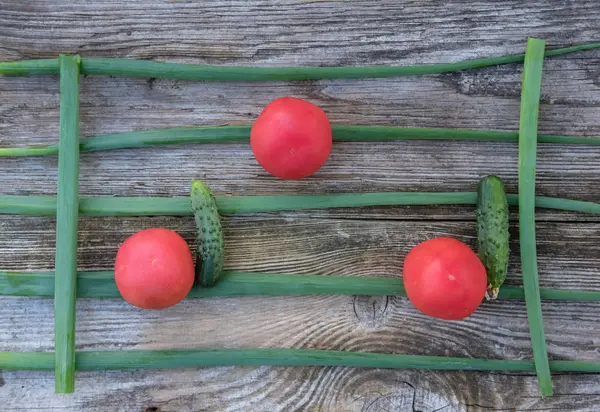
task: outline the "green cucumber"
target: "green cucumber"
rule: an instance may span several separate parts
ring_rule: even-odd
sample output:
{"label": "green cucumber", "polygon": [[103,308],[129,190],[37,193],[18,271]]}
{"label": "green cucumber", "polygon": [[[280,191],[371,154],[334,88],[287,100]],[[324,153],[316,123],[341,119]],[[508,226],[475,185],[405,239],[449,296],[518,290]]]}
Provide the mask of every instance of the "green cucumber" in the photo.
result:
{"label": "green cucumber", "polygon": [[488,300],[497,298],[499,290],[507,277],[509,254],[509,209],[503,183],[497,176],[485,176],[479,183],[477,195],[477,237],[478,255],[486,269],[488,284],[486,295]]}
{"label": "green cucumber", "polygon": [[214,285],[223,271],[224,263],[224,240],[220,217],[218,212],[215,198],[212,192],[204,182],[197,180],[192,181],[190,193],[191,199],[191,204],[195,219],[197,229],[196,272],[196,282],[199,282],[202,286],[209,287]]}

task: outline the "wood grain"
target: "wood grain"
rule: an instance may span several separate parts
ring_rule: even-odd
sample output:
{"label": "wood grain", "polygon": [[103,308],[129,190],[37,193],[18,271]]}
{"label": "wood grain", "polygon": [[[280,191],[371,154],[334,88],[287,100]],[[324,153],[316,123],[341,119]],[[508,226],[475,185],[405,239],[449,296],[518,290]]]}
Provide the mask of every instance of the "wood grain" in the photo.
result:
{"label": "wood grain", "polygon": [[[288,347],[522,359],[531,356],[524,302],[487,302],[468,320],[449,324],[422,316],[404,298],[328,297],[239,298],[188,301],[166,311],[148,312],[135,309],[119,300],[80,300],[78,304],[77,350],[103,350],[233,347]],[[326,273],[338,275],[398,276],[402,258],[414,243],[434,236],[453,235],[470,244],[474,242],[474,222],[415,222],[344,219],[238,217],[225,220],[227,268],[256,271]],[[561,224],[546,222],[540,225],[540,270],[544,284],[560,287],[598,288],[596,272],[600,231],[593,222]],[[544,312],[551,356],[556,359],[595,360],[597,356],[598,328],[598,303],[544,303]],[[119,243],[127,235],[145,227],[164,226],[179,231],[191,242],[193,238],[193,223],[187,218],[82,218],[80,229],[80,260],[83,269],[109,269]],[[0,331],[5,331],[0,350],[51,350],[53,338],[51,299],[3,298]],[[1,267],[20,269],[25,262],[28,269],[45,268],[52,255],[52,218],[6,217],[3,229],[7,239],[20,238],[20,248],[1,246]],[[518,271],[512,271],[508,283],[520,283]],[[518,265],[518,255],[512,254],[511,269]],[[322,371],[307,369],[321,380]],[[293,378],[297,385],[305,385],[303,378]],[[261,396],[275,397],[283,389],[273,389],[274,394]],[[340,378],[353,373],[339,369]],[[566,238],[570,246],[566,248],[559,241]],[[377,403],[402,401],[390,400],[372,400]],[[574,276],[564,276],[572,270]]]}
{"label": "wood grain", "polygon": [[[543,37],[551,48],[599,40],[600,9],[593,0],[563,3],[547,0],[482,2],[452,1],[277,1],[210,1],[90,0],[74,2],[0,0],[0,61],[52,57],[60,53],[218,64],[274,66],[303,65],[368,65],[437,63],[523,52],[527,35]],[[331,368],[230,368],[179,370],[78,373],[75,395],[56,397],[51,373],[3,371],[0,377],[1,410],[132,411],[488,411],[492,410],[595,411],[600,400],[598,375],[560,374],[554,377],[556,396],[541,401],[533,374],[402,371]],[[531,356],[524,302],[488,302],[470,319],[455,323],[439,322],[419,315],[405,298],[305,297],[212,299],[189,301],[163,312],[141,312],[118,300],[83,300],[78,301],[77,350],[110,349],[236,347],[294,347],[526,359]],[[250,124],[268,101],[285,94],[307,99],[323,107],[333,123],[517,130],[522,66],[516,65],[424,77],[250,84],[238,83],[206,83],[88,76],[81,81],[81,136],[152,128],[224,124]],[[517,157],[516,144],[483,142],[395,142],[391,143],[338,143],[327,165],[311,179],[284,183],[268,176],[256,163],[247,144],[191,145],[82,154],[80,188],[85,195],[146,196],[186,196],[192,178],[202,178],[219,194],[293,194],[380,191],[473,191],[480,176],[494,173],[505,179],[509,191],[516,193]],[[402,258],[416,242],[445,233],[474,245],[474,215],[472,207],[383,207],[261,214],[225,218],[227,268],[257,271],[372,276],[400,276]],[[544,65],[540,133],[600,136],[600,51],[548,58]],[[541,280],[544,286],[598,290],[600,217],[538,210],[538,246]],[[58,82],[56,76],[0,77],[0,147],[55,143],[58,133]],[[600,147],[539,145],[537,194],[599,202]],[[598,303],[548,302],[543,305],[550,355],[556,359],[598,360]],[[0,268],[10,270],[52,270],[55,219],[0,215]],[[110,269],[116,249],[125,236],[147,226],[167,226],[193,240],[193,223],[187,218],[81,218],[79,260],[81,269]],[[51,299],[2,297],[0,308],[0,350],[53,350]],[[0,194],[56,194],[56,157],[0,160]],[[520,284],[516,220],[513,214],[509,284]]]}
{"label": "wood grain", "polygon": [[[249,146],[240,144],[202,145],[121,150],[98,153],[81,153],[80,181],[81,193],[87,195],[118,196],[188,196],[191,179],[202,178],[218,194],[252,195],[269,194],[314,194],[377,191],[475,191],[480,178],[488,174],[498,174],[506,183],[507,191],[517,193],[517,145],[506,143],[424,142],[396,142],[392,143],[341,143],[334,145],[334,150],[327,164],[313,178],[285,183],[267,175],[254,160]],[[600,184],[600,146],[571,146],[568,151],[563,146],[544,145],[539,149],[537,194],[589,201],[600,201],[596,189]],[[32,195],[56,193],[56,157],[3,159],[0,165],[0,172],[5,183],[4,194]],[[348,211],[338,210],[299,212],[284,212],[289,216],[318,216],[338,218],[357,216],[361,218],[471,220],[475,219],[473,207],[428,206],[424,207],[382,207]],[[555,221],[572,220],[600,220],[597,216],[538,210],[538,219]]]}
{"label": "wood grain", "polygon": [[[353,412],[396,411],[426,411],[431,412],[508,410],[563,411],[572,410],[593,412],[600,399],[597,380],[588,375],[554,375],[554,382],[557,389],[563,392],[543,400],[538,398],[536,379],[531,376],[496,373],[435,373],[424,371],[396,371],[332,368],[213,368],[197,370],[183,370],[112,372],[80,373],[80,383],[75,394],[58,401],[52,394],[53,382],[43,374],[30,372],[5,372],[6,385],[0,390],[18,396],[13,402],[20,404],[44,405],[43,410],[79,411],[83,410],[119,412],[142,411],[181,412],[208,411],[289,410],[322,411],[339,410]],[[455,391],[455,385],[460,385],[461,390]]]}

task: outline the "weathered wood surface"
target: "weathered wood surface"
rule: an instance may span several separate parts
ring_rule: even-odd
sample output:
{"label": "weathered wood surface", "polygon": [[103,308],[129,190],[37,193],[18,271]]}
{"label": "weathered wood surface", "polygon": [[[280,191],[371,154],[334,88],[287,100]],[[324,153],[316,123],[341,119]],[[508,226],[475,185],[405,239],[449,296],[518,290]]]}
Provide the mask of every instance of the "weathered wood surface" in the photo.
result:
{"label": "weathered wood surface", "polygon": [[[592,0],[565,3],[547,0],[472,3],[468,1],[284,1],[275,6],[260,1],[101,1],[69,2],[0,0],[0,61],[55,56],[59,53],[239,65],[367,65],[435,63],[523,52],[527,35],[546,38],[550,48],[600,40],[600,7]],[[555,396],[541,401],[533,374],[478,373],[330,368],[232,368],[78,373],[75,395],[55,396],[52,373],[2,371],[0,382],[1,410],[170,411],[452,411],[533,410],[596,411],[600,400],[600,375],[555,374]],[[524,302],[487,302],[468,320],[448,324],[419,315],[404,298],[326,297],[194,299],[162,312],[139,311],[118,300],[82,300],[78,302],[77,345],[79,350],[233,347],[290,347],[529,359],[531,354]],[[281,95],[294,95],[322,105],[334,123],[515,130],[518,126],[521,68],[520,64],[461,73],[409,78],[235,84],[93,77],[82,78],[81,123],[83,136],[123,131],[209,124],[250,124],[266,103]],[[516,145],[508,143],[452,142],[337,143],[329,163],[312,179],[284,183],[270,177],[256,164],[246,144],[193,145],[81,154],[81,193],[126,196],[186,196],[191,178],[204,178],[218,193],[253,194],[415,190],[474,190],[478,177],[494,172],[506,180],[509,191],[516,192]],[[228,268],[258,271],[371,276],[399,276],[403,257],[414,243],[438,235],[451,235],[474,244],[474,218],[471,207],[384,207],[346,210],[291,212],[228,217],[225,221]],[[549,58],[544,67],[540,132],[600,136],[600,51]],[[600,290],[600,218],[540,210],[538,229],[541,281],[544,286]],[[55,75],[17,78],[0,77],[0,147],[55,142],[58,131],[58,83]],[[540,145],[538,160],[538,194],[600,202],[600,147]],[[543,305],[550,356],[555,359],[598,360],[600,303],[547,303]],[[191,241],[194,228],[189,218],[81,218],[79,263],[82,269],[110,269],[118,244],[137,229],[158,225],[176,229]],[[39,270],[53,268],[54,219],[0,215],[0,269]],[[53,308],[51,299],[0,298],[0,350],[53,350]],[[0,194],[54,194],[56,190],[56,158],[0,159]],[[509,283],[520,284],[518,244],[514,239]]]}

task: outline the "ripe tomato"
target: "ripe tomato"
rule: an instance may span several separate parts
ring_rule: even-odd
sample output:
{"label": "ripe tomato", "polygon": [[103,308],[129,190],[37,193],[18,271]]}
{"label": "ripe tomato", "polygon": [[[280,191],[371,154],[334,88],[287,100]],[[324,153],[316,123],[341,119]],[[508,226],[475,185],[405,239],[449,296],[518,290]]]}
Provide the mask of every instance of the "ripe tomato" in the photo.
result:
{"label": "ripe tomato", "polygon": [[332,146],[332,132],[329,120],[323,110],[311,103],[301,99],[289,97],[283,97],[272,101],[265,107],[256,120],[251,130],[250,138],[251,148],[256,159],[267,172],[282,179],[300,179],[310,176],[322,167],[329,157]]}
{"label": "ripe tomato", "polygon": [[472,314],[482,302],[487,288],[487,279],[485,267],[471,248],[462,242],[455,239],[444,237],[440,237],[420,243],[411,250],[404,261],[403,281],[408,298],[418,310],[429,316],[447,320],[456,320],[464,318]]}
{"label": "ripe tomato", "polygon": [[193,259],[187,242],[176,232],[162,228],[150,228],[138,232],[126,239],[120,247],[117,253],[115,263],[115,281],[118,289],[123,298],[132,305],[145,309],[163,309],[174,305],[184,299],[193,286],[195,275]]}

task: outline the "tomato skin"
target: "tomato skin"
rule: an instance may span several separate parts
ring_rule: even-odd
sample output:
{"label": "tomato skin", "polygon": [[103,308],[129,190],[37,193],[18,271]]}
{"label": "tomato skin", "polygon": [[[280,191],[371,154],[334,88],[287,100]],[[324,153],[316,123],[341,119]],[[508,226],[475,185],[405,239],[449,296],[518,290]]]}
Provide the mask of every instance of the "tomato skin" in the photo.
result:
{"label": "tomato skin", "polygon": [[413,305],[420,311],[427,315],[446,320],[458,320],[467,317],[473,313],[482,302],[487,288],[487,278],[485,268],[479,258],[469,246],[458,240],[446,237],[438,237],[421,243],[414,247],[407,256],[404,262],[403,280],[407,296]]}
{"label": "tomato skin", "polygon": [[320,169],[328,160],[332,147],[332,132],[329,120],[324,111],[317,106],[305,100],[291,97],[283,97],[274,100],[267,105],[256,119],[251,130],[250,137],[251,148],[258,163],[270,174],[282,179],[300,179],[310,176]]}
{"label": "tomato skin", "polygon": [[119,248],[115,261],[115,281],[121,295],[128,303],[143,309],[163,309],[174,305],[184,299],[191,289],[195,279],[194,265],[191,252],[187,243],[181,236],[172,230],[161,228],[150,228],[138,232],[126,239]]}

